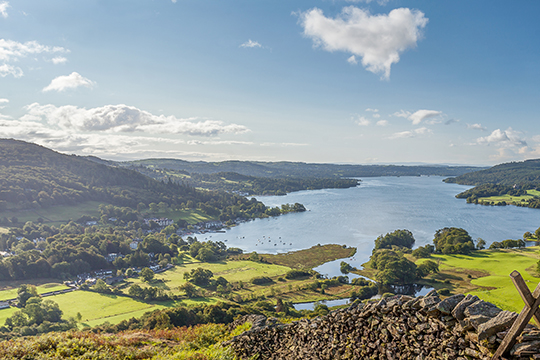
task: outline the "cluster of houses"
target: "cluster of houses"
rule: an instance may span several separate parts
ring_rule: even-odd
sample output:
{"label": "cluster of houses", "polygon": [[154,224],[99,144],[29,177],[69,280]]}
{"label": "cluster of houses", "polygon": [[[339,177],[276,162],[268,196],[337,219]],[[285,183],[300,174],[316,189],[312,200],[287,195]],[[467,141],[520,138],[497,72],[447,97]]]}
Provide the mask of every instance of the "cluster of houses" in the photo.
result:
{"label": "cluster of houses", "polygon": [[165,227],[173,224],[174,222],[173,220],[166,218],[146,218],[145,217],[144,222],[149,227],[151,222],[155,222],[157,224],[161,227]]}

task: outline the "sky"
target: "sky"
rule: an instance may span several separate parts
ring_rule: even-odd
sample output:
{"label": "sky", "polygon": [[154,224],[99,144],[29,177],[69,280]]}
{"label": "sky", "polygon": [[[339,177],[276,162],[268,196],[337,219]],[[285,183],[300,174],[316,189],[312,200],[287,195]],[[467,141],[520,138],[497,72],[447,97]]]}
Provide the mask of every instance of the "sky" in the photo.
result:
{"label": "sky", "polygon": [[192,161],[252,160],[366,164],[413,163],[489,165],[540,157],[540,41],[539,2],[486,0],[469,1],[343,0],[241,0],[222,1],[192,0],[0,0],[0,138],[13,138],[33,142],[67,154],[92,155],[108,159],[176,158]]}

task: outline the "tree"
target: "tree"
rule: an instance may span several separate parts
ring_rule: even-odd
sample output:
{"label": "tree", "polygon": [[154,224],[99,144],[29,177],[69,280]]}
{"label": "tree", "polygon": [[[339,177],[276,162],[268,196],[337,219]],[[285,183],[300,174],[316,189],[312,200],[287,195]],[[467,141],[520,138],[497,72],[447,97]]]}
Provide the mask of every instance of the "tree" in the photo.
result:
{"label": "tree", "polygon": [[485,249],[486,243],[486,241],[481,238],[479,238],[477,239],[476,248],[477,250],[481,250]]}
{"label": "tree", "polygon": [[340,269],[341,273],[346,274],[347,274],[351,271],[355,269],[349,264],[344,261],[341,261],[340,265]]}
{"label": "tree", "polygon": [[31,298],[32,297],[38,297],[39,295],[38,296],[37,290],[35,286],[26,284],[22,284],[19,288],[17,292],[17,300],[20,306],[23,307],[26,305],[27,300]]}
{"label": "tree", "polygon": [[148,282],[150,282],[154,277],[154,272],[150,269],[147,267],[146,267],[141,270],[140,274],[139,274],[143,281]]}
{"label": "tree", "polygon": [[415,240],[412,233],[408,230],[398,230],[387,234],[383,236],[379,236],[375,241],[375,250],[380,249],[388,249],[392,248],[392,245],[403,247],[410,249],[414,246]]}
{"label": "tree", "polygon": [[447,254],[467,254],[475,248],[473,241],[467,231],[461,228],[450,227],[437,230],[435,234],[433,242],[435,246],[435,250],[440,253]]}
{"label": "tree", "polygon": [[186,282],[186,283],[180,286],[179,285],[179,290],[184,292],[188,298],[190,298],[195,297],[198,293],[197,289],[192,283],[188,282]]}
{"label": "tree", "polygon": [[420,264],[417,268],[417,276],[421,278],[422,278],[432,273],[436,273],[439,272],[439,268],[438,264],[434,261],[430,260],[428,260]]}
{"label": "tree", "polygon": [[201,286],[208,285],[210,280],[213,276],[213,274],[210,270],[202,268],[198,267],[200,268],[193,269],[189,272],[185,272],[184,275],[184,279],[193,283]]}
{"label": "tree", "polygon": [[405,285],[414,283],[417,278],[417,266],[412,262],[404,257],[402,253],[387,249],[380,250],[377,250],[370,258],[371,267],[378,270],[375,277],[380,284],[387,285]]}

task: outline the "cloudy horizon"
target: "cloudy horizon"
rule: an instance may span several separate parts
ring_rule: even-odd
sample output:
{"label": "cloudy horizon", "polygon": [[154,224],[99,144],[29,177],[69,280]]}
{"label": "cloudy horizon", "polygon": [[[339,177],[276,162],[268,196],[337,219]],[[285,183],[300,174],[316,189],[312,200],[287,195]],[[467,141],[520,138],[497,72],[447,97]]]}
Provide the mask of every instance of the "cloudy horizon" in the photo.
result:
{"label": "cloudy horizon", "polygon": [[88,1],[77,6],[61,1],[0,1],[0,91],[0,137],[34,142],[62,152],[120,160],[160,157],[213,161],[230,160],[297,161],[320,163],[421,163],[487,165],[540,157],[540,131],[537,126],[540,51],[531,45],[540,27],[533,14],[540,4],[493,4],[485,0],[472,4],[463,0],[450,3],[396,0],[372,1],[297,1],[278,3],[233,2],[229,5],[203,1],[194,3],[166,0],[151,2]]}

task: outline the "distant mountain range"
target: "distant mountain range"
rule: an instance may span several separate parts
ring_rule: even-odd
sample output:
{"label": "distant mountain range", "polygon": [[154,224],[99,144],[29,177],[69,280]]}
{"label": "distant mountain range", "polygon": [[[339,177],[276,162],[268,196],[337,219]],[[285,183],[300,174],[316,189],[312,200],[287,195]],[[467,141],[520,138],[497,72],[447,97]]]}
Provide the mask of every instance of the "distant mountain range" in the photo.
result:
{"label": "distant mountain range", "polygon": [[199,188],[241,193],[245,195],[262,194],[284,194],[288,192],[307,189],[334,188],[357,186],[357,181],[349,178],[377,176],[416,176],[425,175],[458,176],[481,168],[462,166],[435,166],[355,165],[321,164],[294,162],[261,162],[251,161],[195,162],[173,159],[149,159],[126,162],[117,162],[105,160],[92,156],[65,155],[39,145],[11,139],[0,139],[0,210],[15,210],[81,203],[90,200],[102,201],[120,206],[136,207],[138,203],[163,202],[173,205],[192,200],[196,203],[209,201],[210,195],[194,188]]}
{"label": "distant mountain range", "polygon": [[200,161],[192,162],[175,159],[145,159],[136,161],[124,162],[118,164],[146,167],[152,169],[166,169],[188,173],[210,174],[222,172],[231,172],[249,176],[273,178],[331,178],[354,177],[401,176],[418,176],[425,175],[448,176],[458,176],[472,171],[476,171],[485,168],[469,166],[423,165],[412,166],[396,165],[361,165],[327,164],[296,162],[274,162],[240,161],[206,162]]}

